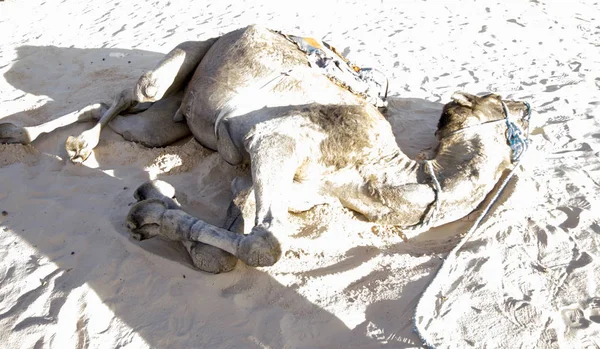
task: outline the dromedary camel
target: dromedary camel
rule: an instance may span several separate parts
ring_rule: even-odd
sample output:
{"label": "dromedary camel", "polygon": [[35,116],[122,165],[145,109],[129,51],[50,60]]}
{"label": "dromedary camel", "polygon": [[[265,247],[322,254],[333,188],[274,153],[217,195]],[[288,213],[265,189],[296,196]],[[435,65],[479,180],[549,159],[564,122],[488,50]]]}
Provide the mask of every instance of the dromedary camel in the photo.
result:
{"label": "dromedary camel", "polygon": [[[436,133],[440,144],[429,161],[413,161],[399,150],[390,125],[376,107],[366,101],[365,96],[315,68],[310,56],[282,34],[254,25],[210,40],[180,44],[163,59],[155,69],[143,74],[133,89],[126,89],[117,96],[109,108],[103,104],[96,104],[37,127],[20,127],[10,124],[0,125],[0,141],[28,143],[40,134],[77,121],[100,119],[96,126],[77,137],[69,137],[65,145],[72,162],[84,162],[99,141],[100,132],[118,113],[147,110],[123,119],[125,124],[131,118],[131,127],[122,133],[126,138],[152,145],[163,145],[188,132],[184,124],[170,121],[185,119],[196,140],[206,147],[217,151],[229,164],[251,163],[251,179],[238,179],[231,185],[235,196],[224,228],[211,225],[185,213],[174,198],[174,189],[165,182],[155,181],[143,184],[135,193],[138,203],[128,213],[127,224],[133,237],[140,240],[160,235],[168,239],[182,241],[199,269],[215,273],[233,270],[238,258],[250,266],[271,266],[280,258],[282,251],[277,236],[286,232],[288,211],[305,211],[318,204],[338,201],[344,206],[360,213],[374,223],[403,226],[407,239],[430,227],[444,224],[461,218],[472,212],[492,189],[515,155],[515,135],[506,135],[528,124],[529,108],[526,102],[504,101],[496,94],[480,97],[464,93],[455,93],[443,110]],[[255,206],[255,219],[250,234],[241,234],[232,228],[240,212],[251,201]],[[145,123],[146,117],[154,121]]]}

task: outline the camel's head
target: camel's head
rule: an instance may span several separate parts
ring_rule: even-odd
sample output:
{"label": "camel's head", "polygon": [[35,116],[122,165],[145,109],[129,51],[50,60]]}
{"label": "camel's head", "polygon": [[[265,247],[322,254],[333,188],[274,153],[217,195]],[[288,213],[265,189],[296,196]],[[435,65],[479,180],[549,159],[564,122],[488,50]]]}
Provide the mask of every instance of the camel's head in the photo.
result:
{"label": "camel's head", "polygon": [[495,121],[501,121],[506,119],[508,113],[510,120],[522,128],[526,127],[529,121],[530,111],[529,103],[517,101],[503,100],[498,94],[489,94],[481,97],[461,92],[455,92],[452,97],[452,101],[444,106],[442,114],[438,123],[438,128],[435,135],[440,139],[457,132]]}

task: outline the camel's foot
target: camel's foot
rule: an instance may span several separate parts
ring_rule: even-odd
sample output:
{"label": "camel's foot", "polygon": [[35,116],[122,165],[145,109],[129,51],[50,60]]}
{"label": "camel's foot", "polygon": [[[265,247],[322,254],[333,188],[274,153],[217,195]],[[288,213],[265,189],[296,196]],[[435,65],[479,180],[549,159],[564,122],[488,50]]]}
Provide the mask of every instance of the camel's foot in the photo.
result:
{"label": "camel's foot", "polygon": [[172,209],[169,208],[169,198],[165,198],[159,199],[149,199],[141,201],[134,205],[129,211],[126,222],[128,228],[130,229],[132,238],[142,241],[159,235],[173,241],[185,241],[190,240],[191,229],[198,220],[178,208]]}
{"label": "camel's foot", "polygon": [[81,136],[75,137],[69,136],[66,141],[65,147],[68,155],[70,159],[73,163],[83,163],[91,154],[93,148],[89,147],[87,141]]}
{"label": "camel's foot", "polygon": [[130,209],[127,219],[127,225],[131,232],[131,237],[139,241],[162,235],[172,240],[181,240],[182,237],[174,232],[169,233],[168,230],[161,234],[163,216],[167,210],[180,210],[180,205],[175,199],[175,190],[169,183],[159,180],[155,180],[146,182],[137,188],[133,195],[139,202]]}
{"label": "camel's foot", "polygon": [[147,199],[139,202],[130,209],[126,222],[128,228],[130,229],[132,238],[140,241],[152,238],[156,236],[161,235],[172,239],[173,240],[181,240],[176,234],[169,234],[162,229],[162,223],[163,217],[168,208],[166,204],[162,200],[156,199]]}
{"label": "camel's foot", "polygon": [[30,136],[26,129],[27,128],[17,126],[11,123],[0,123],[0,143],[19,144],[28,144],[32,141]]}
{"label": "camel's foot", "polygon": [[[154,237],[159,235],[173,241],[198,242],[216,246],[233,254],[250,266],[258,267],[271,266],[281,258],[281,246],[277,239],[267,227],[259,225],[253,228],[251,234],[244,236],[216,227],[195,218],[178,209],[169,209],[166,203],[159,199],[150,199],[139,202],[131,208],[127,218],[127,225],[131,232],[133,239],[142,240]],[[215,270],[227,270],[233,262],[230,257],[209,247],[197,247],[194,251],[190,250],[197,266],[202,269],[207,268],[211,273]],[[216,263],[218,268],[206,261],[215,256],[214,252],[219,254]]]}
{"label": "camel's foot", "polygon": [[[131,230],[131,236],[135,239],[139,241],[151,238],[160,234],[159,224],[166,209],[178,209],[181,207],[175,199],[175,190],[171,185],[166,182],[158,180],[155,180],[146,182],[136,189],[133,195],[137,201],[147,203],[138,206],[137,203],[130,211],[127,223]],[[150,200],[159,201],[162,205],[156,203],[152,204]],[[148,223],[143,222],[149,219]]]}
{"label": "camel's foot", "polygon": [[93,150],[97,145],[99,141],[101,129],[101,126],[98,124],[93,128],[83,132],[77,137],[69,136],[66,141],[65,147],[69,157],[73,163],[81,163],[85,161],[91,154]]}
{"label": "camel's foot", "polygon": [[133,195],[136,200],[140,201],[153,198],[158,199],[163,198],[161,197],[174,198],[175,196],[175,188],[167,182],[160,180],[152,180],[146,182],[138,187]]}
{"label": "camel's foot", "polygon": [[249,266],[260,267],[271,266],[279,260],[281,256],[281,246],[275,235],[264,226],[258,225],[253,228],[251,234],[245,236],[239,243],[237,257]]}

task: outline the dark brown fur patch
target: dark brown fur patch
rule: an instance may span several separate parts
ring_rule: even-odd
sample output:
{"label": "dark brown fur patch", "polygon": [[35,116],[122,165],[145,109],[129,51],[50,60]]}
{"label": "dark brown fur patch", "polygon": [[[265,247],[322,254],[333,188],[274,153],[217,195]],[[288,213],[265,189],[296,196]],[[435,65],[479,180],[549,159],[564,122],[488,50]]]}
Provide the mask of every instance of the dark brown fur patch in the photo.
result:
{"label": "dark brown fur patch", "polygon": [[367,150],[373,146],[370,141],[369,131],[374,129],[373,124],[373,120],[364,107],[356,105],[352,106],[334,105],[316,105],[303,110],[303,113],[311,122],[317,125],[327,134],[327,138],[321,142],[320,147],[322,156],[321,161],[326,165],[338,168],[344,168],[350,164],[359,165],[363,163]]}
{"label": "dark brown fur patch", "polygon": [[482,122],[492,121],[504,117],[499,96],[494,94],[490,94],[482,97],[472,95],[468,95],[472,106],[469,107],[455,101],[450,102],[445,105],[438,123],[436,134],[444,135],[454,132],[467,126],[467,121],[471,118],[475,118]]}

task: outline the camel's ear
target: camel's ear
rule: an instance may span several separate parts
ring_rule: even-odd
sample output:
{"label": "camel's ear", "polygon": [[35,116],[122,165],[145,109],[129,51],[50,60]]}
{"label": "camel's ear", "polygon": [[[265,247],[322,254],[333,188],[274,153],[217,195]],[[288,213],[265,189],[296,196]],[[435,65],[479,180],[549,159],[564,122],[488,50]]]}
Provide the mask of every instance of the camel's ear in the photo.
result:
{"label": "camel's ear", "polygon": [[463,106],[468,107],[472,107],[473,105],[473,96],[469,94],[462,92],[456,92],[452,95],[451,99],[455,102]]}

